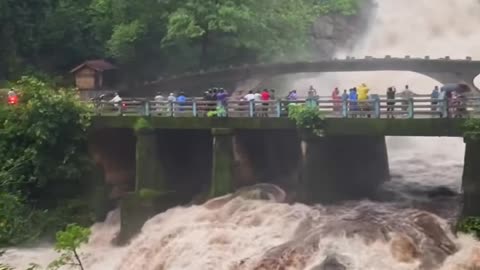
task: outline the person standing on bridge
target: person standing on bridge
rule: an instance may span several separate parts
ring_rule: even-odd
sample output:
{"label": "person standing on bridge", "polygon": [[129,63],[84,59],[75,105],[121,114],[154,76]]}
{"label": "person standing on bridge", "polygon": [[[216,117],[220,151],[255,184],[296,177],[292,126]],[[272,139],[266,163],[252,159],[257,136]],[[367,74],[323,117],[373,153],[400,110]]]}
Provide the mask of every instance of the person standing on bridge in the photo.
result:
{"label": "person standing on bridge", "polygon": [[287,97],[287,100],[290,101],[296,101],[298,98],[297,92],[296,90],[292,90]]}
{"label": "person standing on bridge", "polygon": [[340,92],[337,86],[332,92],[331,99],[332,97],[333,109],[336,113],[337,112],[341,111],[341,101]]}
{"label": "person standing on bridge", "polygon": [[270,96],[271,98],[270,93],[268,89],[264,89],[262,93],[261,94],[261,99],[263,102],[263,116],[268,117],[269,106]]}
{"label": "person standing on bridge", "polygon": [[386,93],[387,99],[387,118],[394,118],[395,103],[395,99],[396,91],[395,87],[389,87]]}
{"label": "person standing on bridge", "polygon": [[[358,110],[358,104],[357,106],[358,97],[357,93],[356,88],[352,88],[351,90],[350,88],[349,101],[349,110],[350,112],[354,112]],[[353,118],[356,118],[356,114],[354,113],[351,114]]]}
{"label": "person standing on bridge", "polygon": [[155,109],[160,116],[163,111],[164,111],[163,108],[165,104],[164,105],[165,98],[161,92],[157,92],[156,96],[154,98],[155,105]]}
{"label": "person standing on bridge", "polygon": [[431,103],[432,107],[431,110],[433,111],[437,111],[438,107],[438,100],[440,95],[439,91],[439,87],[437,86],[435,86],[431,94],[431,99],[432,99]]}

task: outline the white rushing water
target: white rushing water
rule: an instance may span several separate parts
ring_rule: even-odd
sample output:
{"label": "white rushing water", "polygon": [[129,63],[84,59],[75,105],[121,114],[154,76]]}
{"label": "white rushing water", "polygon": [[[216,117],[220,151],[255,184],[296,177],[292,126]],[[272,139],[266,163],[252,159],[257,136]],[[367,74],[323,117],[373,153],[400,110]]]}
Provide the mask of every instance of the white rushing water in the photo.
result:
{"label": "white rushing water", "polygon": [[[181,270],[292,269],[404,270],[427,269],[456,270],[480,269],[480,245],[469,236],[455,237],[450,233],[448,223],[457,214],[458,196],[435,198],[428,197],[428,191],[437,186],[444,186],[460,192],[464,145],[461,139],[451,138],[388,138],[387,143],[393,180],[385,186],[385,193],[392,192],[398,196],[385,202],[355,201],[333,206],[308,206],[300,204],[289,205],[278,201],[249,200],[241,197],[230,198],[225,201],[218,200],[199,206],[174,208],[148,221],[141,234],[126,247],[113,247],[110,242],[119,230],[118,212],[112,212],[105,223],[94,225],[91,242],[82,250],[87,270]],[[369,55],[381,57],[385,55],[402,55],[442,57],[447,56],[480,58],[480,50],[476,50],[480,40],[480,4],[478,0],[378,0],[378,14],[366,38],[351,55]],[[415,89],[429,90],[438,83],[422,75],[406,72],[376,72],[326,76],[311,81],[319,89],[326,89],[325,95],[335,86],[345,88],[367,81],[373,89],[384,89],[391,85],[401,86],[408,83]],[[33,249],[11,249],[2,259],[17,267],[26,267],[30,261],[46,265],[56,256],[49,246]],[[318,267],[328,258],[330,269]]]}

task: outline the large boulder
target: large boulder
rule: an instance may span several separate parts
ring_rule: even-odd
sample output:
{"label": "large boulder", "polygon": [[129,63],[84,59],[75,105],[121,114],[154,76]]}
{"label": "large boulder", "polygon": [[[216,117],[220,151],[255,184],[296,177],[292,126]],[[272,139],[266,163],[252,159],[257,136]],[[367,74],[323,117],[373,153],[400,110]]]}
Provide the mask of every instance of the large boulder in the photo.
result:
{"label": "large boulder", "polygon": [[339,259],[335,256],[331,256],[333,255],[329,256],[319,265],[312,268],[311,270],[347,270],[347,267],[339,261]]}

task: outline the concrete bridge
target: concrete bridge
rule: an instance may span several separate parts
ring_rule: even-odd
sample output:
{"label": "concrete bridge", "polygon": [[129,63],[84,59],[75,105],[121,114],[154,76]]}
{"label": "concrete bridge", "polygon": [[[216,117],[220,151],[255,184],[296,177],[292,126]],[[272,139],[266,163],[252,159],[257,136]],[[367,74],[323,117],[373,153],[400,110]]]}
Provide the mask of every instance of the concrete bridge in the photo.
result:
{"label": "concrete bridge", "polygon": [[[139,230],[146,219],[172,206],[224,195],[241,187],[263,182],[279,185],[294,195],[296,200],[308,203],[327,203],[339,200],[366,198],[372,197],[379,186],[390,178],[385,136],[439,136],[460,137],[464,135],[464,118],[417,117],[405,118],[349,118],[329,117],[325,119],[325,136],[319,137],[298,129],[295,123],[286,117],[233,117],[216,118],[192,116],[164,117],[137,114],[128,116],[102,115],[94,116],[90,134],[90,148],[99,165],[102,179],[99,183],[109,183],[110,193],[115,189],[121,202],[122,228],[119,238],[121,244]],[[480,142],[466,140],[467,146],[463,181],[464,193],[464,215],[479,215],[480,184],[480,167],[473,165],[480,163]]]}
{"label": "concrete bridge", "polygon": [[443,84],[462,82],[469,85],[473,89],[478,89],[473,83],[476,76],[480,74],[480,61],[474,61],[469,57],[462,59],[451,59],[447,57],[439,59],[432,59],[428,56],[424,58],[413,58],[409,56],[398,58],[387,56],[384,58],[374,58],[368,56],[362,59],[356,59],[352,57],[348,57],[345,59],[336,59],[313,62],[280,63],[270,64],[246,65],[221,69],[204,70],[193,73],[189,73],[163,78],[149,84],[147,87],[155,90],[162,89],[188,89],[203,84],[214,83],[218,85],[222,85],[227,82],[234,83],[242,82],[251,79],[264,79],[280,75],[302,73],[343,72],[366,71],[410,71],[425,75],[438,81]]}

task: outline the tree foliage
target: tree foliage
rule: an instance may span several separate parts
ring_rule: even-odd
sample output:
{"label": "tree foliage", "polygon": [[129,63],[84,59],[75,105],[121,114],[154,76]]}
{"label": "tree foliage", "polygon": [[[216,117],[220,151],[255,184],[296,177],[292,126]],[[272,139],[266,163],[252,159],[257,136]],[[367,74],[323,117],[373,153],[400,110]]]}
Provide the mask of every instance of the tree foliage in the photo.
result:
{"label": "tree foliage", "polygon": [[298,128],[306,130],[312,133],[317,136],[323,136],[323,132],[325,127],[325,123],[323,114],[319,111],[317,107],[310,107],[303,105],[299,105],[291,104],[288,108],[288,115],[289,119],[294,120]]}
{"label": "tree foliage", "polygon": [[480,239],[480,217],[467,217],[463,219],[462,219],[457,226],[457,230],[464,233],[470,234],[474,236],[478,239]]}
{"label": "tree foliage", "polygon": [[18,106],[9,106],[1,119],[2,129],[0,136],[0,186],[5,190],[15,190],[26,186],[43,188],[49,182],[79,180],[87,165],[88,165],[86,143],[87,129],[90,122],[88,109],[78,101],[73,90],[66,89],[55,91],[46,84],[34,78],[25,77],[14,86],[19,90],[20,102]]}
{"label": "tree foliage", "polygon": [[284,60],[305,56],[308,51],[308,37],[311,23],[317,16],[327,13],[353,14],[356,10],[357,0],[184,0],[87,0],[83,1],[69,0],[0,0],[0,38],[2,42],[0,49],[0,79],[13,79],[22,74],[41,71],[50,74],[64,74],[78,63],[90,58],[110,58],[121,65],[126,74],[133,79],[141,80],[155,77],[162,73],[174,72],[212,66],[227,66],[233,64],[263,61]]}
{"label": "tree foliage", "polygon": [[84,269],[80,255],[78,252],[78,250],[82,245],[87,243],[91,233],[90,229],[79,226],[75,224],[69,224],[64,231],[58,231],[56,235],[56,239],[55,250],[61,255],[58,259],[49,264],[48,269],[56,270],[64,266],[73,266],[77,267],[82,270]]}
{"label": "tree foliage", "polygon": [[83,179],[90,168],[86,144],[88,126],[90,122],[88,108],[79,102],[73,90],[65,89],[55,90],[45,83],[34,78],[26,77],[13,85],[20,97],[17,106],[0,106],[0,245],[10,245],[36,239],[42,233],[62,228],[67,222],[81,218],[83,224],[89,224],[91,218],[85,203],[78,203],[72,199],[81,196],[88,182]]}

